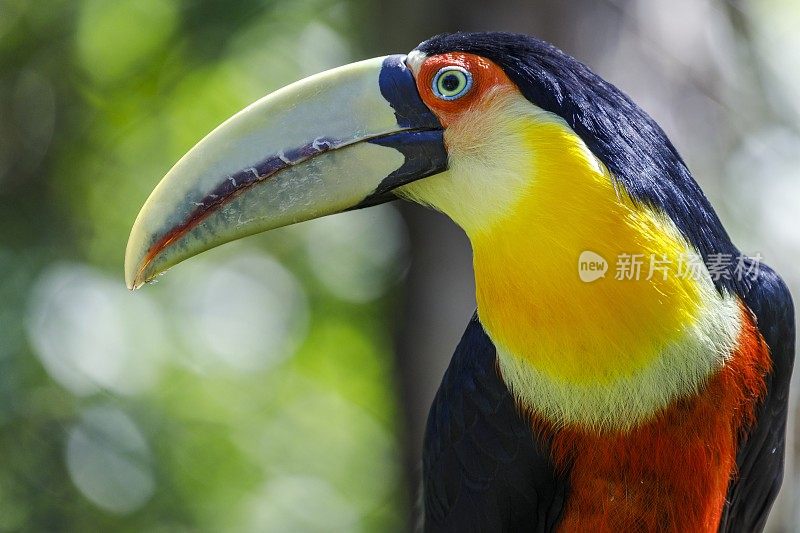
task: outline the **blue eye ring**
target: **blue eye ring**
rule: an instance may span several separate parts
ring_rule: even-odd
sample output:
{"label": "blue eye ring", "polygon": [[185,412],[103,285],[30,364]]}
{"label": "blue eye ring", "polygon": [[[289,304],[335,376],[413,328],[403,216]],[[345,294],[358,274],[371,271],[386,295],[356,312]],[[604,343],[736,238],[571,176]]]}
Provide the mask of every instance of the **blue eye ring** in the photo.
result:
{"label": "blue eye ring", "polygon": [[[440,69],[432,79],[431,87],[435,96],[443,100],[450,101],[458,99],[465,95],[471,88],[473,84],[473,78],[471,73],[463,67],[451,65]],[[447,87],[455,82],[457,84],[452,87]]]}

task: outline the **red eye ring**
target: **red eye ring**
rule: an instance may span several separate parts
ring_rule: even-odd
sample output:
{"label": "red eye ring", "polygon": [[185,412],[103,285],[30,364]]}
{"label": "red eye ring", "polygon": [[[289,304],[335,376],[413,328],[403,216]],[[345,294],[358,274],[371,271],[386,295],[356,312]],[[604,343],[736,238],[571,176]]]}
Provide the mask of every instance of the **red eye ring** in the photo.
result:
{"label": "red eye ring", "polygon": [[[491,61],[478,55],[459,52],[453,52],[426,57],[417,63],[415,58],[414,73],[419,94],[423,101],[445,127],[459,120],[463,113],[482,104],[484,95],[497,93],[496,89],[507,90],[517,90],[515,85],[508,78],[500,67]],[[452,95],[440,89],[438,82],[448,73],[464,76],[467,82],[467,74],[471,82],[461,87]],[[458,80],[451,80],[455,88]]]}

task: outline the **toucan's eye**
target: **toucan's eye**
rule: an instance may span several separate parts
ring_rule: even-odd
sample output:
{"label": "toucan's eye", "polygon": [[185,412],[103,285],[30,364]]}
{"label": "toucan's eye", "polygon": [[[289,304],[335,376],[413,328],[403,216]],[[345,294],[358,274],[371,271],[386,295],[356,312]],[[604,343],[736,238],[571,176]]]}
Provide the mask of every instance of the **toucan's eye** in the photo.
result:
{"label": "toucan's eye", "polygon": [[435,95],[440,98],[446,100],[454,100],[460,98],[469,91],[472,85],[473,81],[471,73],[462,67],[454,66],[448,66],[439,70],[432,80],[432,88]]}

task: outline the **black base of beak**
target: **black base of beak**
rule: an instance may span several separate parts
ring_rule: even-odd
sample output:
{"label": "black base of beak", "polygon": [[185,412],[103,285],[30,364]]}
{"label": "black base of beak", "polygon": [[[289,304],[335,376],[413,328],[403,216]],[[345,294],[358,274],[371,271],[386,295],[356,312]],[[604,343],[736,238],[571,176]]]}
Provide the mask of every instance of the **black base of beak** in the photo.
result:
{"label": "black base of beak", "polygon": [[391,191],[405,184],[448,170],[448,158],[444,143],[442,129],[424,131],[406,131],[370,140],[370,143],[393,148],[403,154],[405,160],[402,166],[383,179],[375,191],[350,210],[374,206],[397,198]]}

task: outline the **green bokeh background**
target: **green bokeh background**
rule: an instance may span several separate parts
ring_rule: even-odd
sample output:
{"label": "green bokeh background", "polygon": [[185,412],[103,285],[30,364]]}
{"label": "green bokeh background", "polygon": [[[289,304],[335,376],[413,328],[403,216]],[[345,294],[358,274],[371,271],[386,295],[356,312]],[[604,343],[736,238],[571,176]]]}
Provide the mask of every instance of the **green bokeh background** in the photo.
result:
{"label": "green bokeh background", "polygon": [[[625,90],[664,126],[744,253],[758,253],[784,276],[796,296],[800,288],[800,32],[800,5],[794,0],[511,0],[506,2],[405,0],[0,0],[0,531],[407,531],[413,527],[424,416],[442,371],[474,306],[468,244],[453,226],[420,209],[391,205],[330,217],[226,245],[179,265],[157,285],[130,294],[123,285],[122,263],[128,232],[141,204],[172,164],[213,127],[252,101],[298,78],[358,59],[408,51],[423,39],[441,31],[499,29],[525,32],[550,40]],[[785,483],[768,531],[798,531],[800,520],[793,394]]]}
{"label": "green bokeh background", "polygon": [[158,178],[207,131],[250,102],[287,83],[354,59],[358,5],[324,0],[175,2],[164,0],[0,2],[0,110],[0,180],[2,191],[0,262],[0,530],[111,530],[388,531],[404,529],[407,508],[397,442],[398,423],[391,367],[391,308],[408,258],[404,225],[392,207],[282,231],[218,250],[193,262],[172,282],[131,295],[122,287],[121,260],[131,223]]}

